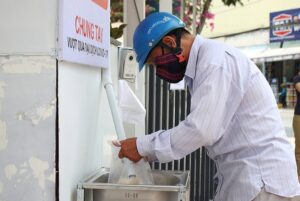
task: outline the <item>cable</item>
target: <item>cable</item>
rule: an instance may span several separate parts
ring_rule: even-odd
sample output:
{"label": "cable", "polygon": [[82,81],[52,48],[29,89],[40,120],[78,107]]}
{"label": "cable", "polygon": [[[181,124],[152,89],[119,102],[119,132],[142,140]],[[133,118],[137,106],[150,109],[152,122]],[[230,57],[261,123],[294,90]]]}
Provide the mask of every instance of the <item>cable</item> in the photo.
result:
{"label": "cable", "polygon": [[136,12],[138,19],[139,22],[141,22],[140,16],[137,6],[136,0],[134,0],[134,4]]}
{"label": "cable", "polygon": [[211,37],[210,38],[210,39],[214,39],[222,37],[229,37],[241,34],[248,33],[261,30],[269,30],[269,27],[259,27],[261,28],[248,29],[250,30],[243,31],[232,33],[225,34],[223,35],[219,35]]}

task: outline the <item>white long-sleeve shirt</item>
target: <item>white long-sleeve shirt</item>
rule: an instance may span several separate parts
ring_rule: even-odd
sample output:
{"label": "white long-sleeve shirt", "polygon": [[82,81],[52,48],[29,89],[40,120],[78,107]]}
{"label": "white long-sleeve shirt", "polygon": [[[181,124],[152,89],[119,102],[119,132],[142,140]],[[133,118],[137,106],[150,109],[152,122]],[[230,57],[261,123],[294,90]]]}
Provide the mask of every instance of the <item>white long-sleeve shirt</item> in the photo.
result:
{"label": "white long-sleeve shirt", "polygon": [[140,154],[147,157],[151,160],[157,160],[164,162],[179,159],[203,146],[207,147],[209,156],[216,162],[219,183],[214,201],[250,201],[254,199],[264,186],[267,192],[287,197],[292,197],[300,194],[300,187],[297,176],[295,159],[292,148],[287,139],[274,96],[266,80],[254,63],[236,49],[215,41],[210,40],[197,36],[194,41],[190,53],[185,78],[191,94],[191,111],[187,118],[174,128],[137,138],[137,147]]}

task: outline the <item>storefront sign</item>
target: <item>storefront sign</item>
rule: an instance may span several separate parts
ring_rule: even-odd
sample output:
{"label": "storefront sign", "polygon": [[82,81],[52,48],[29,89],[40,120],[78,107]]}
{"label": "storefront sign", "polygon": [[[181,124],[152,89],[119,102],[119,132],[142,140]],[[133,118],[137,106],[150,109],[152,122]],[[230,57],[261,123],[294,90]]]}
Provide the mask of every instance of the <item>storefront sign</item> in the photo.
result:
{"label": "storefront sign", "polygon": [[280,42],[290,40],[299,40],[300,38],[300,9],[295,9],[291,10],[281,11],[278,12],[270,13],[270,42]]}
{"label": "storefront sign", "polygon": [[60,0],[59,27],[59,52],[58,59],[78,63],[99,67],[108,68],[110,38],[110,8],[109,0]]}

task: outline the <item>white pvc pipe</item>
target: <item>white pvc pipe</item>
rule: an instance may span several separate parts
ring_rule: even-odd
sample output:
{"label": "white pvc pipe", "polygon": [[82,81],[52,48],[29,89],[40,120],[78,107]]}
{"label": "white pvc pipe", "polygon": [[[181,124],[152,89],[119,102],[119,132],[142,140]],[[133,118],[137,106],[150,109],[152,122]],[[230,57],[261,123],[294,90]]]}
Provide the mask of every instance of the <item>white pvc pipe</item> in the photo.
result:
{"label": "white pvc pipe", "polygon": [[116,96],[115,96],[113,87],[112,82],[111,76],[109,68],[105,69],[102,69],[102,84],[103,84],[106,91],[107,96],[113,119],[117,135],[119,140],[123,140],[127,138],[126,137],[124,129],[123,124],[119,115],[117,108]]}
{"label": "white pvc pipe", "polygon": [[[119,115],[117,105],[116,98],[113,87],[112,82],[111,76],[109,68],[103,68],[102,71],[102,83],[106,91],[107,96],[112,115],[118,139],[118,140],[122,140],[126,139],[125,131],[123,125],[123,124]],[[133,163],[133,162],[126,158],[124,158],[123,160],[126,168],[128,172],[128,176],[131,177],[135,177],[136,175],[135,169]]]}

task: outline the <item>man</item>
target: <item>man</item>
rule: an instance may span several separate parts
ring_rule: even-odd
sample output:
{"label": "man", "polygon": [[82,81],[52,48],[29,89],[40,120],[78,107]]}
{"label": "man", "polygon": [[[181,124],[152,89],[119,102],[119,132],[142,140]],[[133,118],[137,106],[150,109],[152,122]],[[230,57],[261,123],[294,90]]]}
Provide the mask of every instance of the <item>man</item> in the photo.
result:
{"label": "man", "polygon": [[299,67],[298,74],[298,75],[294,77],[294,86],[296,91],[297,97],[297,101],[295,107],[294,115],[293,120],[293,127],[295,139],[295,154],[296,158],[297,166],[299,180],[300,182],[300,69]]}
{"label": "man", "polygon": [[144,157],[150,161],[157,160],[161,162],[167,162],[175,159],[179,159],[199,148],[204,146],[208,149],[209,155],[215,162],[218,169],[217,174],[219,181],[215,201],[232,201],[289,200],[300,193],[300,186],[297,178],[296,165],[291,146],[288,142],[271,88],[257,67],[245,56],[236,49],[214,41],[205,39],[199,36],[194,37],[184,29],[184,23],[179,19],[171,14],[162,12],[150,15],[139,24],[135,31],[133,40],[140,71],[145,64],[152,64],[156,69],[157,76],[171,83],[178,82],[184,78],[191,94],[191,111],[187,118],[177,126],[168,130],[156,132],[142,137],[128,139],[121,142],[120,158],[126,157],[135,162]]}

